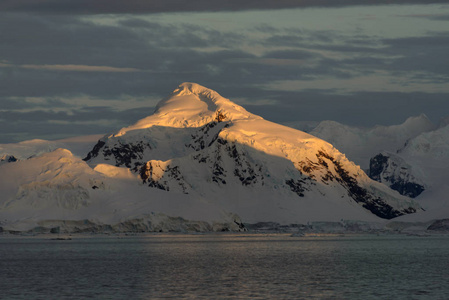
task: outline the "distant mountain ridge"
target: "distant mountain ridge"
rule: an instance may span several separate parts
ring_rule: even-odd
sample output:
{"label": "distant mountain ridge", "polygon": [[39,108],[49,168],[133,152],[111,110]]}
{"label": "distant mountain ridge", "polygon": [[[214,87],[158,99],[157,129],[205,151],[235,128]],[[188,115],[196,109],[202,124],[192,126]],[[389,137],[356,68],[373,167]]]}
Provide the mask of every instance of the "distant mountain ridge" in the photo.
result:
{"label": "distant mountain ridge", "polygon": [[[442,120],[435,126],[424,114],[416,117],[410,117],[403,124],[391,126],[379,126],[363,129],[349,126],[330,121],[321,122],[311,133],[332,143],[342,151],[352,160],[361,165],[368,173],[371,178],[384,184],[406,196],[414,198],[427,210],[424,214],[416,215],[417,219],[436,218],[443,218],[449,216],[448,201],[449,188],[447,181],[449,174],[447,167],[449,163],[449,117]],[[414,219],[410,216],[399,219]]]}
{"label": "distant mountain ridge", "polygon": [[383,151],[395,152],[399,148],[403,147],[406,142],[422,133],[431,131],[436,129],[436,126],[430,121],[426,115],[423,114],[418,116],[409,118],[403,123],[399,125],[385,126],[377,126],[370,128],[361,128],[344,125],[334,121],[324,121],[320,123],[312,130],[309,133],[326,141],[332,144],[338,149],[344,153],[353,161],[358,164],[366,171],[369,167],[369,162],[370,158]]}

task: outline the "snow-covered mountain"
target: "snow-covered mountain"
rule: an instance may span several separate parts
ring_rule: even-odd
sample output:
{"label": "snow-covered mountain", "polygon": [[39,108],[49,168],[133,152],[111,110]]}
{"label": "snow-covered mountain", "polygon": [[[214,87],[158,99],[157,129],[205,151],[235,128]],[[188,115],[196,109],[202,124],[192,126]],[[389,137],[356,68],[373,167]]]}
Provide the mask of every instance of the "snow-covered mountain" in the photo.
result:
{"label": "snow-covered mountain", "polygon": [[449,192],[447,181],[449,174],[447,167],[449,163],[449,123],[448,118],[442,120],[438,126],[433,125],[425,115],[408,118],[403,124],[391,126],[379,126],[364,129],[340,124],[332,121],[323,121],[310,133],[326,140],[338,148],[352,160],[365,168],[371,178],[382,183],[406,196],[415,198],[427,212],[399,218],[410,220],[424,220],[444,218],[449,217],[449,200],[447,196]]}
{"label": "snow-covered mountain", "polygon": [[371,179],[356,165],[329,143],[303,132],[264,120],[211,90],[194,83],[184,83],[158,104],[154,113],[132,125],[100,139],[82,161],[68,150],[58,149],[27,159],[0,165],[0,189],[3,193],[0,203],[0,227],[29,228],[33,226],[65,226],[71,230],[96,227],[99,231],[108,228],[140,228],[144,230],[203,230],[240,229],[243,223],[271,222],[304,224],[310,221],[333,221],[348,220],[379,221],[421,211],[420,206],[412,200]]}
{"label": "snow-covered mountain", "polygon": [[376,126],[372,128],[362,128],[344,125],[334,121],[323,121],[314,129],[309,133],[330,143],[347,155],[348,158],[361,166],[363,170],[368,170],[370,159],[382,151],[396,152],[396,150],[402,147],[406,142],[422,133],[430,131],[435,129],[435,125],[428,119],[426,115],[422,115],[408,118],[405,122],[399,125],[385,126]]}
{"label": "snow-covered mountain", "polygon": [[25,160],[29,158],[41,155],[41,154],[53,151],[62,146],[63,145],[55,141],[50,141],[38,139],[34,139],[18,143],[4,144],[0,144],[0,156],[5,163],[7,157],[11,157],[15,158],[11,161],[21,160]]}
{"label": "snow-covered mountain", "polygon": [[236,212],[244,219],[252,222],[257,221],[277,219],[282,215],[284,221],[293,222],[308,216],[313,219],[365,218],[368,211],[383,218],[390,218],[420,209],[415,204],[369,179],[367,175],[330,144],[303,132],[264,120],[209,89],[193,83],[184,83],[168,97],[159,103],[154,114],[120,130],[115,134],[103,137],[85,159],[91,165],[102,163],[129,168],[140,175],[143,182],[150,187],[164,190],[196,195],[219,202],[228,210]]}
{"label": "snow-covered mountain", "polygon": [[[404,181],[413,184],[417,183],[423,187],[423,191],[415,199],[426,209],[426,213],[422,217],[416,216],[416,218],[423,218],[427,215],[433,215],[437,218],[443,218],[449,216],[449,182],[448,184],[449,172],[447,166],[449,166],[449,124],[432,131],[423,133],[410,140],[394,154],[390,154],[385,164],[390,167],[379,168],[379,172],[381,176],[390,173],[400,173],[404,171],[404,165],[410,177],[403,177]],[[390,186],[395,185],[398,181],[396,177],[392,177],[384,183]],[[401,161],[401,164],[394,164],[393,161]]]}
{"label": "snow-covered mountain", "polygon": [[64,148],[69,150],[77,156],[85,156],[86,153],[91,150],[93,144],[95,144],[97,140],[104,135],[90,135],[88,136],[75,137],[51,141],[39,139],[30,140],[17,143],[4,144],[0,144],[0,163],[3,162],[19,160],[25,160],[29,158],[38,156],[44,153],[51,152],[59,148]]}

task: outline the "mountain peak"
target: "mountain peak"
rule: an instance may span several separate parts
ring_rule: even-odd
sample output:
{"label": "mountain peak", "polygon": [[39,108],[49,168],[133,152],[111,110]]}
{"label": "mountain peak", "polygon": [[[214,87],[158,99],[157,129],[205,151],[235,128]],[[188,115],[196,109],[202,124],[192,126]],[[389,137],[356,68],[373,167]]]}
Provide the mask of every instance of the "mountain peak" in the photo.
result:
{"label": "mountain peak", "polygon": [[415,132],[416,131],[428,131],[436,129],[434,128],[436,127],[424,113],[423,113],[418,116],[415,116],[407,118],[401,126],[405,129],[409,131]]}
{"label": "mountain peak", "polygon": [[170,95],[159,102],[156,107],[155,113],[159,113],[161,112],[166,113],[170,111],[178,111],[182,109],[191,110],[191,109],[200,108],[213,112],[219,110],[217,102],[223,102],[218,100],[228,100],[224,102],[231,102],[230,100],[224,98],[216,92],[201,85],[194,83],[186,82],[179,85]]}
{"label": "mountain peak", "polygon": [[196,95],[198,96],[204,94],[211,94],[209,95],[215,94],[215,96],[217,96],[221,97],[218,93],[214,91],[196,83],[189,82],[185,82],[181,84],[180,84],[177,89],[174,90],[172,94],[175,95],[179,96],[186,95]]}
{"label": "mountain peak", "polygon": [[223,97],[217,92],[195,83],[185,82],[180,85],[167,97],[161,100],[157,105],[154,114],[140,120],[133,125],[122,129],[113,136],[121,136],[130,131],[135,130],[148,128],[154,126],[159,126],[179,128],[196,127],[200,127],[217,119],[221,114],[220,121],[231,121],[245,119],[263,119],[260,117],[252,114],[230,100]]}

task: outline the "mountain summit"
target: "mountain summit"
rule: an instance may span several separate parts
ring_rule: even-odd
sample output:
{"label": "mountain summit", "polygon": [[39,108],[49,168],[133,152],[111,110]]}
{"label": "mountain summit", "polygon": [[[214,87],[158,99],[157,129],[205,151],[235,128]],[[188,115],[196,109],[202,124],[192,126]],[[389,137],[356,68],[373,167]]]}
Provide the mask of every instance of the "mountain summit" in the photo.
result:
{"label": "mountain summit", "polygon": [[89,165],[107,164],[132,170],[149,190],[162,190],[175,197],[200,199],[203,203],[213,203],[227,211],[238,214],[245,222],[273,221],[283,223],[298,223],[315,220],[338,221],[342,219],[363,220],[389,219],[421,210],[419,205],[369,178],[364,172],[330,144],[307,133],[267,121],[260,117],[250,113],[240,106],[221,96],[216,92],[194,83],[183,83],[170,95],[159,102],[153,114],[111,135],[102,137],[85,159]]}
{"label": "mountain summit", "polygon": [[247,112],[244,108],[221,96],[216,92],[195,83],[183,83],[166,98],[161,100],[157,105],[154,114],[140,120],[136,124],[122,129],[113,136],[121,136],[132,130],[143,129],[153,126],[164,126],[178,128],[199,127],[219,119],[229,121],[248,119],[262,119],[260,117]]}

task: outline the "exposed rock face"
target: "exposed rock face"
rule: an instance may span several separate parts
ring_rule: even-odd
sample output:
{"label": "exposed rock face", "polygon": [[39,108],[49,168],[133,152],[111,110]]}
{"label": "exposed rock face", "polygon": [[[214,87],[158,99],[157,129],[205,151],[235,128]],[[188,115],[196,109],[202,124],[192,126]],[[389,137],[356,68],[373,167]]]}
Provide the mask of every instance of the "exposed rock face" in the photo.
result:
{"label": "exposed rock face", "polygon": [[384,152],[373,157],[370,161],[369,177],[377,181],[385,184],[394,190],[398,191],[402,195],[414,198],[421,194],[425,189],[425,185],[417,178],[413,174],[413,168],[397,155],[390,153]]}
{"label": "exposed rock face", "polygon": [[0,158],[0,164],[7,163],[16,162],[18,160],[15,156],[11,155],[5,155],[1,157]]}
{"label": "exposed rock face", "polygon": [[133,167],[135,168],[140,166],[136,164],[132,165],[133,161],[138,159],[142,159],[144,151],[147,149],[152,150],[150,143],[145,143],[141,141],[134,143],[125,143],[119,142],[112,147],[105,145],[105,141],[99,140],[92,150],[88,154],[84,160],[88,161],[98,156],[101,149],[103,156],[105,160],[114,160],[116,166],[125,166],[129,168]]}

